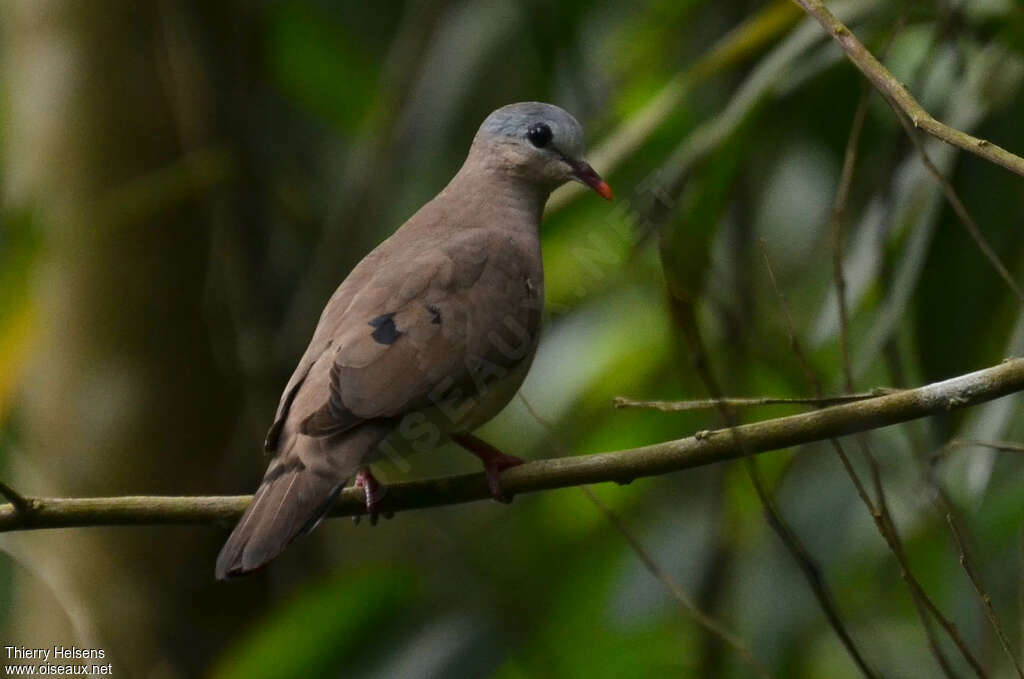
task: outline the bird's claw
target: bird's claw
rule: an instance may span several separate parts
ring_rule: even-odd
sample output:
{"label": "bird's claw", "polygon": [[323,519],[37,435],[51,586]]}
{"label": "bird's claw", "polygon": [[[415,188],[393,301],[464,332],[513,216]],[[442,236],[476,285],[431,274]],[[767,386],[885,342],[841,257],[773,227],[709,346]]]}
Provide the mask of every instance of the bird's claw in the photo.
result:
{"label": "bird's claw", "polygon": [[488,483],[489,488],[493,498],[497,501],[507,504],[512,503],[512,497],[505,494],[501,486],[500,479],[501,472],[506,469],[523,464],[526,461],[518,457],[502,453],[499,453],[484,460],[484,468]]}
{"label": "bird's claw", "polygon": [[454,441],[481,460],[487,479],[489,489],[493,498],[498,501],[506,504],[511,503],[512,497],[504,493],[500,481],[500,475],[503,470],[523,464],[525,460],[515,456],[505,454],[484,441],[470,434],[461,433],[452,436]]}
{"label": "bird's claw", "polygon": [[[354,485],[358,488],[364,488],[366,512],[371,526],[376,526],[381,515],[386,519],[393,518],[394,512],[390,511],[380,512],[380,504],[386,493],[386,488],[377,481],[368,468],[364,468],[357,473]],[[354,515],[353,522],[358,525],[363,515]]]}

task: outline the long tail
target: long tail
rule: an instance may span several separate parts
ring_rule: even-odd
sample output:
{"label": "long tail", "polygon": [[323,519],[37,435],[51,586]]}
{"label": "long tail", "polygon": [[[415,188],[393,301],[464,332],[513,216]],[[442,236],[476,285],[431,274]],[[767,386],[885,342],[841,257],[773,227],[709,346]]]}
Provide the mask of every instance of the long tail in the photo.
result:
{"label": "long tail", "polygon": [[[365,456],[379,441],[385,433],[369,427],[360,428],[328,444],[326,439],[300,436],[291,450],[272,461],[252,501],[222,548],[217,560],[215,572],[218,580],[241,576],[258,569],[277,556],[298,536],[315,528],[333,504],[344,485],[358,470]],[[307,450],[295,450],[304,445]]]}

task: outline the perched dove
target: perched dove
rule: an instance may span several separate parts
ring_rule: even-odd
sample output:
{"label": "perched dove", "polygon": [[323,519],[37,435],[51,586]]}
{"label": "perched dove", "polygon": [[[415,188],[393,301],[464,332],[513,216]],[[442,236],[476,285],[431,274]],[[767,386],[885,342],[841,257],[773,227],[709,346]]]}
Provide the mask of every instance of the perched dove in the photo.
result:
{"label": "perched dove", "polygon": [[522,460],[503,454],[468,433],[502,410],[523,382],[538,344],[543,298],[543,271],[538,231],[544,206],[552,190],[570,180],[582,182],[610,201],[613,191],[583,159],[584,137],[580,124],[564,110],[546,103],[528,102],[504,106],[488,116],[478,130],[463,166],[446,187],[354,268],[327,303],[308,347],[286,387],[264,446],[273,458],[252,501],[222,549],[215,568],[218,579],[246,574],[273,559],[297,536],[315,527],[351,477],[364,489],[371,521],[376,521],[381,490],[367,465],[389,451],[428,450],[448,436],[482,459],[493,495],[501,500],[500,471]]}

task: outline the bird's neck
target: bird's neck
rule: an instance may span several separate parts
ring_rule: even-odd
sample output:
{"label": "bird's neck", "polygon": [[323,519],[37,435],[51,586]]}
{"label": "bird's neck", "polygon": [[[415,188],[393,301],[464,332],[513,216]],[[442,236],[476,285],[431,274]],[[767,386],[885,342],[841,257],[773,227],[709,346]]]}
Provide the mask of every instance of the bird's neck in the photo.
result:
{"label": "bird's neck", "polygon": [[460,196],[460,203],[491,225],[495,224],[516,230],[529,230],[536,233],[546,201],[551,193],[551,189],[531,181],[497,158],[471,153],[462,167],[442,193]]}

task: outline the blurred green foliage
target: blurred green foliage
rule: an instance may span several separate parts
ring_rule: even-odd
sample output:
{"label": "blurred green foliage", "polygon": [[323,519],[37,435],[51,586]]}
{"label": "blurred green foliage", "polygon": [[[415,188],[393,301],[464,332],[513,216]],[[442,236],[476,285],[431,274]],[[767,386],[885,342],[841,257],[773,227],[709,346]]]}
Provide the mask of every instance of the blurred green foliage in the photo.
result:
{"label": "blurred green foliage", "polygon": [[375,70],[373,62],[366,55],[365,34],[360,28],[360,22],[344,22],[313,2],[273,3],[266,16],[266,55],[269,74],[276,86],[299,107],[317,116],[343,133],[352,134],[357,130],[368,108],[372,106]]}
{"label": "blurred green foliage", "polygon": [[328,676],[334,674],[337,667],[353,663],[364,649],[372,645],[388,627],[404,624],[403,613],[414,606],[414,575],[378,568],[364,574],[349,572],[315,583],[294,595],[248,631],[241,642],[226,651],[220,665],[211,675],[217,679],[276,679],[295,676],[298,670],[308,676]]}
{"label": "blurred green foliage", "polygon": [[[262,470],[259,435],[329,293],[356,261],[447,182],[486,113],[513,100],[544,99],[565,106],[585,124],[596,159],[627,138],[613,164],[595,167],[616,187],[618,204],[558,194],[542,228],[548,312],[547,334],[522,396],[554,426],[555,436],[516,399],[482,434],[509,452],[535,458],[630,448],[721,426],[713,410],[674,414],[611,409],[611,397],[705,398],[665,302],[666,277],[693,299],[715,372],[730,395],[809,395],[757,245],[763,242],[815,372],[830,393],[841,390],[842,376],[828,219],[854,111],[866,85],[829,40],[786,2],[443,2],[365,3],[296,0],[262,2],[230,16],[182,1],[195,62],[212,84],[210,149],[231,156],[231,168],[166,200],[200,202],[210,208],[211,268],[203,302],[211,317],[209,341],[251,402],[229,450],[201,451],[212,459],[234,460],[205,479],[210,494],[251,489]],[[219,637],[203,646],[210,677],[737,677],[753,675],[733,649],[695,623],[578,488],[517,498],[513,506],[455,506],[401,515],[373,530],[330,521],[267,569],[225,596],[248,600],[258,614],[244,621],[218,603]],[[1022,309],[949,209],[887,105],[872,94],[843,226],[852,354],[858,388],[919,385],[985,366],[1024,350]],[[594,489],[654,559],[709,614],[738,635],[775,677],[859,677],[792,560],[768,527],[742,466],[731,464]],[[1011,674],[932,499],[940,486],[957,508],[975,564],[1018,656],[1022,642],[1021,464],[1013,455],[964,446],[933,467],[928,459],[953,436],[1017,440],[1024,434],[1016,398],[874,434],[871,439],[913,571],[996,678]],[[1024,154],[1024,8],[997,0],[924,3],[835,0],[828,3],[939,119]],[[897,566],[828,444],[760,456],[763,476],[833,590],[840,612],[869,663],[886,676],[938,676],[939,671]],[[26,205],[5,193],[0,226],[0,456],[32,456],[20,447],[17,381],[31,354],[36,272],[56,244],[45,205]],[[1024,281],[1023,179],[931,140],[925,144],[1015,278]],[[389,479],[467,471],[473,464],[447,447],[445,453],[381,471]],[[189,614],[185,605],[152,634],[165,641],[189,638]],[[793,412],[778,406],[740,413],[747,421]],[[939,644],[958,673],[967,668],[946,637]],[[213,570],[210,563],[182,562],[176,568]],[[630,138],[631,126],[646,119],[650,129]]]}

